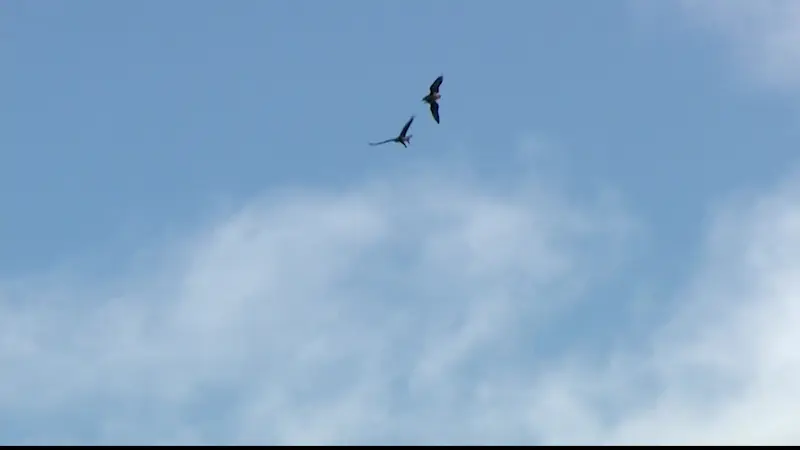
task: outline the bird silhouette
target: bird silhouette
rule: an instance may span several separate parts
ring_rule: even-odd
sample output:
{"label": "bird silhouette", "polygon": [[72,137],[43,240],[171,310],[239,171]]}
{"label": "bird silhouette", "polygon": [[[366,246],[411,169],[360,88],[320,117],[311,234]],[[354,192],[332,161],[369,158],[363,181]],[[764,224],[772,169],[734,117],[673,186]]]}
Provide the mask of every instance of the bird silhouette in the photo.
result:
{"label": "bird silhouette", "polygon": [[380,145],[392,142],[396,142],[401,144],[407,148],[407,143],[411,143],[410,142],[412,135],[406,135],[415,117],[412,115],[405,125],[400,133],[397,137],[378,142],[368,144],[372,146]]}
{"label": "bird silhouette", "polygon": [[440,123],[439,109],[439,105],[438,101],[441,97],[439,90],[441,85],[443,81],[443,75],[441,75],[429,86],[429,94],[425,96],[422,100],[430,105],[430,110],[433,117],[437,124]]}

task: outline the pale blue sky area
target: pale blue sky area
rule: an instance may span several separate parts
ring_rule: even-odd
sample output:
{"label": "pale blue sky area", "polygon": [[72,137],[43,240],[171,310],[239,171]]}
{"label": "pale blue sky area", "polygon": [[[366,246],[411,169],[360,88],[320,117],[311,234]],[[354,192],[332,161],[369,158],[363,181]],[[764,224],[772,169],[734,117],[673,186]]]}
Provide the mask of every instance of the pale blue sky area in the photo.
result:
{"label": "pale blue sky area", "polygon": [[[216,195],[238,199],[283,184],[335,185],[383,167],[432,158],[462,143],[488,173],[502,174],[514,144],[527,132],[550,135],[569,159],[569,176],[586,190],[598,182],[613,183],[661,233],[674,234],[678,243],[694,233],[706,199],[724,190],[773,175],[794,151],[786,142],[792,132],[772,104],[731,94],[731,86],[721,81],[720,58],[695,42],[676,35],[659,38],[636,29],[627,2],[402,2],[178,1],[41,3],[13,1],[4,5],[0,46],[5,64],[0,72],[2,140],[0,199],[4,212],[0,227],[0,268],[7,272],[40,269],[76,252],[99,251],[112,243],[130,245],[136,236],[206,211]],[[409,150],[365,147],[365,142],[393,136],[410,114],[417,114],[414,146]],[[436,75],[444,73],[442,124],[435,127],[420,100]],[[765,152],[748,152],[758,143]]]}
{"label": "pale blue sky area", "polygon": [[[796,153],[797,125],[774,98],[750,96],[738,88],[725,55],[678,24],[659,23],[658,29],[643,29],[626,1],[312,1],[244,0],[230,2],[201,0],[25,2],[4,1],[0,23],[0,272],[8,277],[43,271],[78,257],[98,269],[123,262],[140,244],[212,214],[220,204],[242,202],[271,189],[289,186],[339,187],[380,171],[454,157],[470,159],[485,177],[503,178],[514,174],[516,146],[530,134],[551,140],[557,169],[577,196],[588,196],[607,186],[617,189],[653,237],[639,267],[664,282],[683,276],[707,225],[708,205],[738,189],[758,186],[780,175]],[[440,125],[435,124],[421,100],[433,78],[444,73]],[[394,137],[411,114],[416,115],[411,146],[368,147],[367,142]]]}

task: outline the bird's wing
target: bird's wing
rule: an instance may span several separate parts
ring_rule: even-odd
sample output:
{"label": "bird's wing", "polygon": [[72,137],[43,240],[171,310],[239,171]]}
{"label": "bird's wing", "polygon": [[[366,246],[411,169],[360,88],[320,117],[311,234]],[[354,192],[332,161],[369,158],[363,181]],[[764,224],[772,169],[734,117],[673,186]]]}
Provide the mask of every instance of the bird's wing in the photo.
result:
{"label": "bird's wing", "polygon": [[430,105],[430,110],[432,115],[434,119],[437,123],[440,123],[439,109],[439,105],[438,102],[431,102]]}
{"label": "bird's wing", "polygon": [[429,87],[431,93],[438,93],[441,85],[443,81],[443,75],[441,75],[430,85],[430,89]]}
{"label": "bird's wing", "polygon": [[395,140],[396,139],[387,139],[387,140],[379,142],[375,142],[375,143],[370,142],[369,145],[374,146],[385,144],[391,142]]}
{"label": "bird's wing", "polygon": [[414,119],[414,118],[413,114],[403,128],[400,134],[400,137],[404,137],[406,134],[412,123]]}

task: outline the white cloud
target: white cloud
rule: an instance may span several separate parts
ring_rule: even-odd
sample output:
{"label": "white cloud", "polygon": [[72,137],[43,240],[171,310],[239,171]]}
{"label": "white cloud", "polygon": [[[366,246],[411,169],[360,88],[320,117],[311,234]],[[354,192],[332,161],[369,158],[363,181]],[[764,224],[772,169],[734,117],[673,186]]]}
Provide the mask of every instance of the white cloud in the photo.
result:
{"label": "white cloud", "polygon": [[551,322],[570,333],[572,313],[590,301],[610,301],[595,296],[599,281],[619,271],[637,229],[615,202],[577,202],[528,176],[519,183],[486,183],[468,172],[442,170],[423,174],[401,173],[336,192],[288,191],[267,196],[179,242],[164,246],[159,258],[109,285],[91,279],[15,281],[0,293],[0,441],[91,443],[601,443],[732,443],[800,443],[800,346],[800,206],[800,187],[790,183],[768,197],[743,199],[716,213],[706,254],[695,279],[677,294],[677,309],[644,339],[602,355],[562,351],[555,360],[537,352]]}
{"label": "white cloud", "polygon": [[0,431],[2,442],[122,442],[329,443],[405,441],[466,441],[503,439],[485,423],[474,397],[476,386],[496,371],[533,364],[534,354],[508,363],[508,353],[535,335],[539,324],[569,309],[591,284],[612,272],[634,230],[621,211],[606,199],[582,206],[567,200],[529,175],[520,182],[486,183],[467,171],[437,170],[424,173],[400,173],[337,192],[291,191],[271,194],[178,243],[164,246],[159,257],[112,284],[78,277],[60,287],[48,278],[19,281],[0,293],[0,415],[13,420]]}
{"label": "white cloud", "polygon": [[742,65],[750,75],[770,86],[782,88],[800,88],[800,3],[790,0],[683,0],[679,3],[686,15],[696,23],[711,30],[730,43],[732,51],[742,60]]}
{"label": "white cloud", "polygon": [[[720,212],[710,234],[707,257],[697,278],[680,296],[680,309],[661,329],[653,331],[652,344],[645,353],[621,350],[604,365],[566,364],[529,389],[535,398],[540,392],[550,392],[550,396],[519,407],[536,412],[537,424],[546,440],[554,442],[581,441],[610,444],[765,444],[800,444],[800,327],[800,192],[800,184],[790,183],[772,195],[743,201]],[[563,414],[554,414],[555,407],[562,408]],[[634,386],[647,387],[637,393]]]}

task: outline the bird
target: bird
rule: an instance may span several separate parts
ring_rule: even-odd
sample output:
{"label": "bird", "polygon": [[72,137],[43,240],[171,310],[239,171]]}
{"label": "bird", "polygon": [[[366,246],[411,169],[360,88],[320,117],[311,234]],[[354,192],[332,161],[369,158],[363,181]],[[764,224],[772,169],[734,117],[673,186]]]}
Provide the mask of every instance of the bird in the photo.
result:
{"label": "bird", "polygon": [[411,125],[414,120],[415,115],[412,115],[405,125],[400,133],[397,137],[383,141],[373,143],[369,143],[369,145],[373,146],[385,144],[391,142],[396,142],[401,144],[407,148],[407,143],[411,143],[410,142],[412,135],[406,135]]}
{"label": "bird", "polygon": [[433,117],[437,124],[440,123],[439,109],[439,105],[437,101],[441,98],[439,91],[441,85],[443,81],[443,75],[441,75],[429,86],[429,94],[425,96],[422,100],[430,105],[430,110]]}

